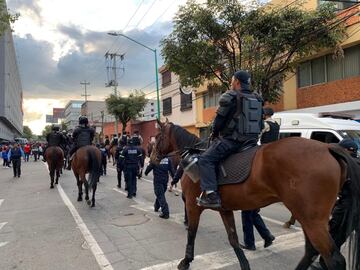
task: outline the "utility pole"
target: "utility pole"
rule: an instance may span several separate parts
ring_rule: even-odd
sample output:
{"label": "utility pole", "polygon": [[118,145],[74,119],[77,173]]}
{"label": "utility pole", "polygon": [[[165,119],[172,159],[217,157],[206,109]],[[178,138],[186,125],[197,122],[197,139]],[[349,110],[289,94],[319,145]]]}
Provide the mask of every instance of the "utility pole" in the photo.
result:
{"label": "utility pole", "polygon": [[90,85],[90,82],[87,82],[86,80],[82,82],[80,82],[80,84],[85,86],[84,87],[85,94],[80,95],[84,97],[85,97],[85,104],[87,101],[87,97],[92,96],[88,94],[87,93],[87,86]]}
{"label": "utility pole", "polygon": [[104,143],[104,111],[101,111],[101,143]]}
{"label": "utility pole", "polygon": [[[118,80],[117,71],[121,69],[124,73],[125,72],[125,68],[121,68],[117,66],[117,58],[120,58],[120,61],[123,61],[124,59],[125,54],[110,53],[108,51],[105,55],[106,63],[110,62],[111,66],[107,66],[108,83],[106,83],[106,87],[114,87],[114,94],[117,98],[118,94],[117,92]],[[118,135],[118,120],[116,116],[115,117],[115,133],[117,137]],[[112,72],[110,74],[110,68]]]}

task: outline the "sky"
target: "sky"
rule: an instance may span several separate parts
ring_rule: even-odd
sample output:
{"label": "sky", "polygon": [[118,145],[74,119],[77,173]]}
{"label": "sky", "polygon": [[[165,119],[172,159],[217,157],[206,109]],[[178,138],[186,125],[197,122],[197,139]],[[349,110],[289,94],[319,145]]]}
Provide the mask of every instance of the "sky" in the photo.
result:
{"label": "sky", "polygon": [[[172,31],[172,19],[180,5],[185,4],[186,0],[41,0],[7,0],[8,7],[12,13],[17,12],[21,15],[19,19],[14,25],[14,39],[24,96],[24,125],[28,125],[35,134],[40,134],[46,124],[45,119],[45,114],[52,114],[52,107],[63,107],[71,99],[82,99],[83,90],[80,81],[86,80],[90,82],[88,89],[90,95],[89,100],[104,100],[113,90],[104,86],[107,81],[104,55],[107,51],[121,53],[125,53],[125,57],[121,64],[125,71],[120,73],[118,92],[125,94],[129,91],[142,88],[155,81],[153,53],[135,44],[123,39],[107,35],[111,31],[123,32],[127,35],[142,42],[152,48],[159,48],[159,41]],[[154,90],[155,83],[142,90],[146,93]],[[160,65],[163,63],[160,55]]]}

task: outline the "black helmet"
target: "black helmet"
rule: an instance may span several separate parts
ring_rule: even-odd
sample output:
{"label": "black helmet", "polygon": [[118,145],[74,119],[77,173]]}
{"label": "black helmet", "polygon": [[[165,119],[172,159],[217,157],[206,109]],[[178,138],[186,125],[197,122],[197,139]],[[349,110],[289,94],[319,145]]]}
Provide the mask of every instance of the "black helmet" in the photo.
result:
{"label": "black helmet", "polygon": [[133,138],[131,138],[127,141],[128,145],[134,145],[134,141]]}
{"label": "black helmet", "polygon": [[348,138],[347,138],[343,140],[338,144],[341,146],[346,149],[352,153],[352,156],[357,157],[358,146],[357,145],[352,139]]}
{"label": "black helmet", "polygon": [[266,107],[267,108],[263,108],[264,115],[267,116],[273,116],[274,112],[272,108]]}
{"label": "black helmet", "polygon": [[89,121],[88,123],[88,118],[85,116],[80,116],[79,119],[79,125],[88,125]]}
{"label": "black helmet", "polygon": [[61,128],[57,125],[53,125],[52,127],[52,131],[59,131],[60,129]]}

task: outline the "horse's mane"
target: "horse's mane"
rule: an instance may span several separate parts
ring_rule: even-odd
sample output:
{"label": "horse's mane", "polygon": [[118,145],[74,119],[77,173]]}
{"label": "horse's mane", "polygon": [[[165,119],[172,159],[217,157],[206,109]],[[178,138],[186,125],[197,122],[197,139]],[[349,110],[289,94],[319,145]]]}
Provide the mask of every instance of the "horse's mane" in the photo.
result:
{"label": "horse's mane", "polygon": [[[185,147],[196,147],[195,144],[197,144],[201,142],[200,138],[189,132],[185,129],[184,128],[174,124],[172,124],[171,128],[171,132],[172,132],[176,140],[176,143],[179,149],[183,149]],[[196,145],[199,146],[201,145]]]}

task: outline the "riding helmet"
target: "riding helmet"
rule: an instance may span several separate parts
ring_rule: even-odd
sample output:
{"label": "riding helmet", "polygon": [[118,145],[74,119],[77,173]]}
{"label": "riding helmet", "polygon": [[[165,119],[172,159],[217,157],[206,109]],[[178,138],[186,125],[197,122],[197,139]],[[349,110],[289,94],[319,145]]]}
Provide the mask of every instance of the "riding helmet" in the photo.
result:
{"label": "riding helmet", "polygon": [[61,128],[57,125],[53,125],[52,127],[52,131],[59,131],[60,129]]}
{"label": "riding helmet", "polygon": [[338,144],[341,146],[354,154],[353,156],[356,157],[358,149],[358,147],[356,143],[351,139],[349,138],[347,138],[343,140]]}
{"label": "riding helmet", "polygon": [[263,109],[264,115],[267,116],[273,116],[274,114],[274,112],[272,108],[268,107],[264,108]]}

